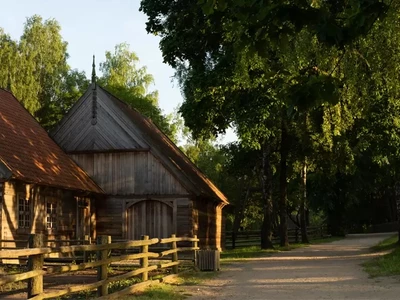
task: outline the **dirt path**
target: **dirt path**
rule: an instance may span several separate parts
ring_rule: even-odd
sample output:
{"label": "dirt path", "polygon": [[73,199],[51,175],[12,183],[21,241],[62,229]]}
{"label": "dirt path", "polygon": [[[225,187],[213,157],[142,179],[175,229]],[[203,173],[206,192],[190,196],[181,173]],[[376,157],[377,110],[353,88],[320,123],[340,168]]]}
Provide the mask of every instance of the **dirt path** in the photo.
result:
{"label": "dirt path", "polygon": [[224,299],[235,300],[250,299],[289,300],[293,299],[300,300],[344,299],[355,300],[361,299],[366,300],[389,300],[400,299],[400,278],[380,278],[370,279],[360,265],[365,260],[374,255],[368,252],[368,248],[376,244],[391,234],[369,234],[367,235],[349,235],[346,239],[327,244],[313,245],[309,247],[277,254],[272,257],[261,258],[239,263],[233,263],[223,268],[223,272],[215,279],[207,281],[199,286],[191,287],[187,292],[193,295],[189,300],[216,299]]}

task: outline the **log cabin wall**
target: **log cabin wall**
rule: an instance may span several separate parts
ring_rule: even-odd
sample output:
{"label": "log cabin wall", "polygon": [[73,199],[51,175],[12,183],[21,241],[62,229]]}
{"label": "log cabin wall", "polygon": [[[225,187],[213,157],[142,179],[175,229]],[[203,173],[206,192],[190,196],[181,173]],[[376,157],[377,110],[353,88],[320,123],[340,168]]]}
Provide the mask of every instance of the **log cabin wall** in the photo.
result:
{"label": "log cabin wall", "polygon": [[89,174],[104,191],[107,195],[123,195],[127,196],[132,195],[180,195],[187,196],[188,192],[182,185],[161,163],[161,162],[148,151],[135,151],[131,152],[96,153],[74,154],[70,155],[76,163]]}
{"label": "log cabin wall", "polygon": [[[180,235],[193,235],[191,212],[192,204],[189,193],[175,177],[165,168],[161,162],[148,151],[129,151],[127,152],[83,153],[71,155],[75,162],[91,176],[108,195],[107,199],[97,201],[96,210],[96,224],[97,234],[111,235],[115,239],[122,239],[126,238],[137,239],[144,234],[155,235],[159,237],[165,237],[173,233]],[[139,203],[144,200],[149,203]]]}
{"label": "log cabin wall", "polygon": [[[51,240],[76,239],[77,227],[77,203],[72,191],[64,190],[42,186],[34,185],[16,181],[6,181],[3,185],[4,193],[2,198],[1,213],[2,217],[1,224],[2,240],[27,240],[29,235],[33,233],[41,233],[45,235],[45,239]],[[22,242],[8,242],[1,245],[3,247],[26,247],[26,243]],[[84,223],[86,227],[90,226],[87,219]]]}

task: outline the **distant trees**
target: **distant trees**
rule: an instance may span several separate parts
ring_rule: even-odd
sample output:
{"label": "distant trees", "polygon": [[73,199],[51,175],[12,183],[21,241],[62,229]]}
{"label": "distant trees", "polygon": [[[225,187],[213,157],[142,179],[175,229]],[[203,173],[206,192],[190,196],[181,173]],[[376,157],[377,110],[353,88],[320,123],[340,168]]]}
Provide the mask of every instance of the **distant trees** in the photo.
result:
{"label": "distant trees", "polygon": [[[0,28],[0,87],[8,89],[12,92],[46,129],[50,129],[56,124],[88,87],[90,82],[84,72],[71,68],[68,64],[67,42],[61,37],[61,27],[55,19],[43,20],[41,16],[36,15],[27,19],[22,36],[18,41],[13,40]],[[158,93],[149,89],[154,83],[152,75],[148,74],[146,68],[139,66],[139,60],[135,53],[129,50],[129,45],[123,43],[115,46],[114,52],[106,51],[106,61],[100,63],[101,75],[98,79],[99,84],[151,119],[171,138],[176,139],[174,128],[168,121],[168,116],[164,116],[158,104]]]}

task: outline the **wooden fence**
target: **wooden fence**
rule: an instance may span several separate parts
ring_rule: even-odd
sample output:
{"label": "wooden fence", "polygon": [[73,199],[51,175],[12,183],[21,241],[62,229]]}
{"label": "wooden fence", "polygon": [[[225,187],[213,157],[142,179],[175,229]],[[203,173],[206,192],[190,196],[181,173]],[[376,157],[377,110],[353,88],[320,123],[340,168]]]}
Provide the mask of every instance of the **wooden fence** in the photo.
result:
{"label": "wooden fence", "polygon": [[[155,238],[151,239],[147,236],[143,236],[141,240],[137,240],[113,243],[110,236],[98,236],[96,244],[92,245],[61,246],[52,248],[48,247],[43,247],[43,235],[38,234],[29,236],[29,249],[5,250],[0,251],[0,259],[5,258],[11,258],[28,257],[28,268],[27,272],[17,274],[0,276],[0,285],[16,282],[24,280],[28,280],[28,289],[27,287],[28,299],[34,299],[34,300],[55,298],[72,294],[84,291],[89,291],[97,288],[97,294],[100,299],[116,299],[122,296],[133,292],[138,289],[161,280],[149,280],[148,275],[151,271],[168,268],[172,268],[172,274],[178,273],[178,267],[181,262],[178,258],[178,253],[185,251],[192,251],[195,258],[195,251],[199,250],[198,243],[199,240],[196,235],[192,238],[188,237],[177,237],[173,235],[169,238],[159,239]],[[59,274],[84,270],[97,267],[97,282],[71,286],[65,289],[59,290],[52,292],[44,292],[43,285],[43,276],[50,274]],[[48,267],[46,271],[43,269],[44,261],[44,256],[53,253],[70,253],[79,251],[84,252],[96,252],[96,257],[95,261],[60,266]],[[140,259],[140,268],[119,275],[109,276],[108,267],[111,263]],[[122,290],[108,294],[108,284],[114,282],[128,279],[140,275],[142,282],[134,284]],[[139,247],[139,253],[110,256],[111,250],[128,250],[133,247]],[[149,246],[157,244],[169,244],[170,248],[158,253],[149,251]],[[158,259],[169,255],[172,255],[171,262],[165,262],[149,265],[149,258],[154,259]],[[178,242],[191,242],[191,247],[177,247]]]}
{"label": "wooden fence", "polygon": [[[257,230],[258,231],[239,231],[235,238],[232,231],[227,231],[226,235],[225,248],[230,249],[239,248],[253,246],[259,246],[261,243],[261,231]],[[316,239],[323,238],[327,236],[327,230],[326,226],[319,226],[315,227],[311,227],[307,228],[308,236],[310,240]],[[297,243],[301,242],[301,233],[300,228],[289,228],[288,231],[289,243]],[[273,243],[279,244],[279,236],[273,235]]]}

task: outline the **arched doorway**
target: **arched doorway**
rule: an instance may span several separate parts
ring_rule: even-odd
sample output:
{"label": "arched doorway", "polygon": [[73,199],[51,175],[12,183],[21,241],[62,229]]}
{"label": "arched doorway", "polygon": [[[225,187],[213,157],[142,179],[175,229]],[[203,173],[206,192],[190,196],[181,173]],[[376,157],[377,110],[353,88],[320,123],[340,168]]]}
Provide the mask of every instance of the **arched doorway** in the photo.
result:
{"label": "arched doorway", "polygon": [[173,232],[173,206],[168,204],[170,203],[153,200],[144,200],[135,203],[127,209],[127,239],[136,240],[140,239],[142,235],[147,235],[151,238],[163,238],[170,237]]}

